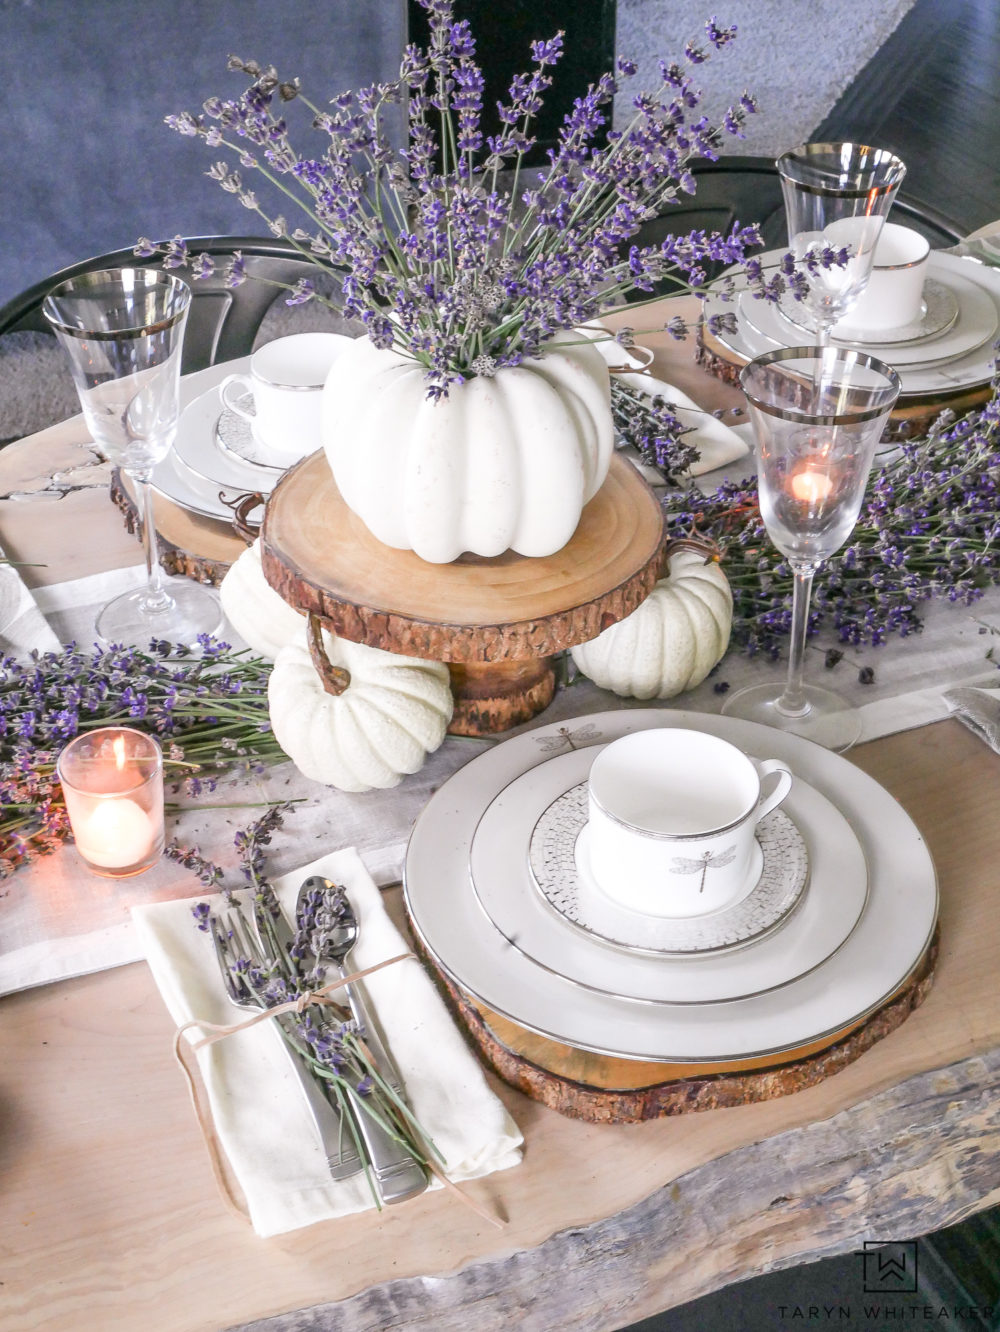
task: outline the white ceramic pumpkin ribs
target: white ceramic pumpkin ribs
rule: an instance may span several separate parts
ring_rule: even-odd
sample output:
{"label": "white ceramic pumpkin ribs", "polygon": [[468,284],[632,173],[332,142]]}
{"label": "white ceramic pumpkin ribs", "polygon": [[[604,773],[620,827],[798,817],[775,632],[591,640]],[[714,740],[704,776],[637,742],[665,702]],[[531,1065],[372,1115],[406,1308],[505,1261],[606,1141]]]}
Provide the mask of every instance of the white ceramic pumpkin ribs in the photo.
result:
{"label": "white ceramic pumpkin ribs", "polygon": [[318,619],[309,616],[308,642],[296,640],[280,650],[268,683],[269,712],[275,738],[305,777],[354,793],[397,785],[403,776],[418,771],[430,752],[440,747],[454,708],[448,670],[444,664],[399,656],[322,633]]}
{"label": "white ceramic pumpkin ribs", "polygon": [[468,552],[492,558],[510,549],[530,557],[554,554],[572,538],[583,508],[605,481],[613,450],[609,373],[602,355],[577,334],[559,333],[543,357],[450,387],[447,399],[428,399],[424,366],[394,351],[376,349],[368,338],[359,338],[334,364],[323,393],[323,440],[331,470],[343,500],[378,540],[392,547],[411,550],[430,563],[448,563]]}
{"label": "white ceramic pumpkin ribs", "polygon": [[667,554],[668,575],[657,583],[647,599],[634,612],[593,639],[570,650],[577,667],[596,684],[619,695],[640,699],[669,698],[700,684],[727,651],[732,621],[732,595],[725,573],[705,551],[679,545]]}

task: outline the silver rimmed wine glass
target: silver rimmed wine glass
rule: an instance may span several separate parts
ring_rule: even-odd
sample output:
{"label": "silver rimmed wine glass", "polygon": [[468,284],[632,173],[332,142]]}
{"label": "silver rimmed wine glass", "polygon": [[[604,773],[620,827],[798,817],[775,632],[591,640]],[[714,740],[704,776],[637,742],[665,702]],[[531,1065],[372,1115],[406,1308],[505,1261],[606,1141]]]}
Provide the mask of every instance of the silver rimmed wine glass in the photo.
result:
{"label": "silver rimmed wine glass", "polygon": [[808,274],[809,289],[804,302],[814,321],[818,345],[828,346],[832,326],[841,320],[868,284],[878,237],[906,170],[904,163],[887,150],[850,143],[819,143],[802,145],[778,157],[776,164],[782,187],[791,251],[800,262],[826,246],[849,251],[845,265],[819,266]]}
{"label": "silver rimmed wine glass", "polygon": [[859,712],[832,690],[803,682],[804,652],[813,577],[819,566],[842,546],[857,521],[876,446],[899,393],[900,381],[893,368],[859,351],[835,348],[802,347],[775,350],[750,362],[741,372],[741,384],[747,396],[755,439],[760,511],[770,538],[794,570],[794,586],[788,672],[784,685],[764,684],[740,690],[728,698],[722,712],[800,735],[838,751],[847,749],[859,738],[861,725]]}
{"label": "silver rimmed wine glass", "polygon": [[185,579],[165,579],[159,562],[151,486],[152,468],[167,455],[176,434],[179,415],[180,357],[191,292],[186,283],[173,275],[148,268],[119,268],[89,272],[65,281],[46,296],[42,309],[67,354],[88,429],[101,452],[131,477],[140,504],[147,571],[146,585],[111,600],[99,613],[95,628],[106,643],[147,645],[152,638],[193,645],[200,634],[216,634],[223,624],[220,603],[213,591]]}

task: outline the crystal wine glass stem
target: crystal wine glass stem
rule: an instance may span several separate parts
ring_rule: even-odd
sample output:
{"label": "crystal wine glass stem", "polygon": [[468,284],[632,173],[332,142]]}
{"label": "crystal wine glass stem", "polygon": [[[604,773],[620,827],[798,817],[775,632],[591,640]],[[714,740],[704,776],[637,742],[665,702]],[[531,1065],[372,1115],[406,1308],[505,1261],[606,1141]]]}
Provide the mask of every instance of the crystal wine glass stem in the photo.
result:
{"label": "crystal wine glass stem", "polygon": [[173,599],[165,589],[162,568],[160,564],[153,503],[153,494],[148,471],[137,471],[129,473],[135,485],[140,500],[147,581],[142,603],[144,610],[154,614],[167,609],[173,605]]}
{"label": "crystal wine glass stem", "polygon": [[777,711],[788,717],[802,717],[810,711],[803,687],[804,657],[812,582],[817,565],[793,563],[794,580],[791,636],[788,671],[784,691],[774,704]]}

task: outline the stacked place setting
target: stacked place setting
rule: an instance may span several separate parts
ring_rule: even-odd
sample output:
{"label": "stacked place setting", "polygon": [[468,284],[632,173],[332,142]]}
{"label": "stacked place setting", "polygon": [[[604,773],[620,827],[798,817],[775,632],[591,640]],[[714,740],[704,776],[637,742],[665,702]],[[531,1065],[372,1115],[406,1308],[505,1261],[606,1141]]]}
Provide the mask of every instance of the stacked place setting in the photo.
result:
{"label": "stacked place setting", "polygon": [[[866,352],[890,364],[900,376],[901,396],[909,400],[936,399],[989,383],[993,367],[993,345],[1000,322],[1000,270],[969,262],[954,254],[924,249],[922,259],[893,261],[892,255],[911,253],[927,243],[915,231],[888,222],[876,252],[871,290],[847,316],[831,328],[831,345]],[[754,298],[745,290],[728,300],[720,289],[706,301],[705,319],[734,313],[736,327],[722,328],[713,337],[738,360],[749,360],[768,352],[815,341],[807,308],[786,292],[777,305]],[[887,298],[880,278],[897,279],[908,274],[917,284],[914,302],[904,290],[902,303],[896,306],[897,295]],[[764,266],[779,261],[779,251],[760,256]],[[878,301],[874,323],[871,295]]]}
{"label": "stacked place setting", "polygon": [[179,507],[198,516],[230,524],[235,506],[243,495],[257,493],[266,499],[289,467],[320,448],[322,387],[335,358],[353,340],[334,333],[302,333],[280,338],[261,346],[250,359],[248,374],[232,374],[191,401],[180,416],[174,450],[153,471],[153,489]]}
{"label": "stacked place setting", "polygon": [[937,913],[936,875],[922,839],[904,811],[876,782],[832,752],[791,734],[736,719],[652,708],[602,713],[520,735],[481,755],[438,791],[416,822],[406,856],[405,889],[410,918],[427,953],[452,984],[492,1012],[553,1042],[620,1059],[721,1068],[748,1060],[793,1061],[804,1047],[833,1042],[885,1005],[919,968],[932,939]]}

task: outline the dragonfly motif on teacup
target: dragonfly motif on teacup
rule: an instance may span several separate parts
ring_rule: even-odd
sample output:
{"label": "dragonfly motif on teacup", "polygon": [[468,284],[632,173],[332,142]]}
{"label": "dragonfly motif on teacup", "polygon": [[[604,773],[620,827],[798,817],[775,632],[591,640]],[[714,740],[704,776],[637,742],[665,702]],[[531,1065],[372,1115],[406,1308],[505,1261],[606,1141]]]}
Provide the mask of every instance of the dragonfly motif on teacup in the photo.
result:
{"label": "dragonfly motif on teacup", "polygon": [[708,870],[722,868],[731,864],[735,857],[737,847],[733,845],[717,854],[707,851],[697,858],[674,857],[672,863],[671,874],[691,874],[700,873],[699,894],[703,892]]}

